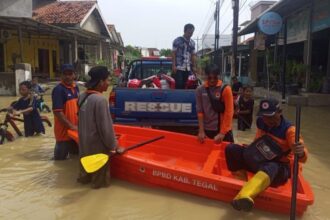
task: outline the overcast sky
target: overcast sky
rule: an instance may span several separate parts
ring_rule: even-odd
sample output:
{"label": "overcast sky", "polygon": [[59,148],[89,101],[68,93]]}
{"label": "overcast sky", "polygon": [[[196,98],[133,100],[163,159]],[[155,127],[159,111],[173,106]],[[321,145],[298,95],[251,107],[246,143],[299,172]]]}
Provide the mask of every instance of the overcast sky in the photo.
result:
{"label": "overcast sky", "polygon": [[[117,31],[121,33],[125,45],[129,45],[145,47],[170,48],[174,38],[183,34],[183,26],[187,23],[191,23],[195,25],[195,33],[193,38],[202,37],[208,23],[215,9],[215,0],[97,0],[103,15],[107,23],[115,24]],[[222,33],[230,33],[232,28],[232,17],[231,0],[224,0],[220,17],[220,28]],[[249,20],[250,16],[250,9],[249,4],[255,0],[240,0],[241,8],[239,23]],[[209,33],[214,33],[214,24],[210,29]]]}

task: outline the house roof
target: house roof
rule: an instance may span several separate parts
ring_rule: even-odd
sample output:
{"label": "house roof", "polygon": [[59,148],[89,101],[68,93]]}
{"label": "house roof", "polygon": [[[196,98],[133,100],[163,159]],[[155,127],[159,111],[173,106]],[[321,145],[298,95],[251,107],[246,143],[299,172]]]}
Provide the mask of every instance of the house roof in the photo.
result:
{"label": "house roof", "polygon": [[56,1],[37,8],[33,11],[33,19],[39,22],[68,28],[73,29],[77,32],[78,31],[86,32],[83,27],[86,22],[91,15],[94,15],[100,25],[101,29],[101,33],[102,37],[109,38],[111,42],[112,39],[108,30],[96,1]]}
{"label": "house roof", "polygon": [[116,26],[112,24],[108,24],[107,27],[109,31],[114,42],[114,43],[118,44],[120,43],[119,41],[115,27]]}
{"label": "house roof", "polygon": [[116,31],[115,25],[111,24],[108,24],[107,26],[110,33],[115,44],[117,44],[114,46],[118,46],[122,47],[124,46],[122,38],[120,33]]}
{"label": "house roof", "polygon": [[33,12],[33,18],[38,21],[43,23],[50,24],[62,24],[62,25],[66,24],[70,25],[80,24],[89,13],[96,5],[96,1],[70,1],[58,2],[58,1],[43,6],[35,9]]}
{"label": "house roof", "polygon": [[17,31],[17,27],[22,26],[22,32],[23,36],[28,37],[32,34],[50,36],[56,37],[59,39],[71,39],[76,36],[78,40],[86,43],[91,42],[91,40],[96,38],[101,39],[100,36],[95,36],[95,34],[89,32],[89,33],[78,32],[73,30],[69,30],[64,28],[52,25],[41,23],[31,18],[7,17],[9,16],[0,16],[0,29],[5,29]]}
{"label": "house roof", "polygon": [[120,42],[120,45],[123,46],[124,46],[124,43],[120,32],[117,32],[118,38]]}

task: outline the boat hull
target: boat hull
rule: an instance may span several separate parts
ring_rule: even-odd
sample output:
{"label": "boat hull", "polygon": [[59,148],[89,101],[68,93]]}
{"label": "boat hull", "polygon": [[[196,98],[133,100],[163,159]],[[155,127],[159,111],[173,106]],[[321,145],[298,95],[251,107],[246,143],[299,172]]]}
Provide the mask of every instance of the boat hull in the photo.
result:
{"label": "boat hull", "polygon": [[[165,135],[165,138],[127,152],[122,155],[115,155],[110,160],[111,176],[134,183],[155,187],[161,187],[175,190],[226,202],[230,202],[240,190],[245,182],[234,178],[227,167],[225,159],[224,151],[226,143],[219,145],[214,145],[212,141],[208,140],[203,144],[199,144],[195,137],[187,135],[150,129],[116,125],[115,130],[117,135],[120,135],[119,140],[120,146],[126,147],[161,135]],[[255,207],[267,211],[285,214],[289,214],[291,202],[291,179],[286,184],[277,188],[270,187],[255,199]],[[304,179],[300,171],[298,182],[297,207],[297,215],[301,216],[306,210],[308,206],[312,204],[314,199],[312,191],[309,185]],[[249,174],[250,178],[254,174]]]}

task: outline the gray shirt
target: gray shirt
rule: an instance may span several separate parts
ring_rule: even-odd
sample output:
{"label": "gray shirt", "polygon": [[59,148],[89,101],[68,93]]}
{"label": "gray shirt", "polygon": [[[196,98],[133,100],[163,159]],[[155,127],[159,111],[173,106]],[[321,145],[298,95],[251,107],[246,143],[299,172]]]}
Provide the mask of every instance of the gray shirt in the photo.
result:
{"label": "gray shirt", "polygon": [[[204,85],[200,85],[196,90],[196,109],[197,113],[201,113],[203,114],[204,122],[204,129],[214,131],[218,130],[219,120],[219,113],[215,112],[210,102],[206,89]],[[215,96],[215,93],[219,92],[220,94],[221,88],[222,87],[210,87],[210,91],[211,95]]]}
{"label": "gray shirt", "polygon": [[[99,93],[95,93],[88,96],[88,97],[80,108],[79,111],[79,120],[78,124],[79,138],[79,153],[81,157],[94,154],[100,153],[104,153],[108,154],[110,150],[114,149],[116,146],[116,140],[113,125],[112,119],[109,110],[109,106],[108,102],[104,96]],[[86,92],[80,96],[78,102],[80,106],[81,103],[86,96]]]}
{"label": "gray shirt", "polygon": [[[220,79],[215,87],[209,87],[211,95],[215,98],[224,102],[225,109],[224,113],[220,113],[221,117],[219,121],[219,114],[213,108],[207,93],[206,87],[207,83],[198,87],[196,91],[196,109],[197,113],[203,115],[204,127],[205,130],[209,130],[214,131],[218,130],[219,122],[220,120],[220,132],[223,134],[227,134],[228,131],[232,130],[232,126],[233,108],[234,110],[233,103],[233,98],[231,88],[227,85],[224,89],[224,85]],[[222,88],[223,90],[222,95],[221,92]]]}

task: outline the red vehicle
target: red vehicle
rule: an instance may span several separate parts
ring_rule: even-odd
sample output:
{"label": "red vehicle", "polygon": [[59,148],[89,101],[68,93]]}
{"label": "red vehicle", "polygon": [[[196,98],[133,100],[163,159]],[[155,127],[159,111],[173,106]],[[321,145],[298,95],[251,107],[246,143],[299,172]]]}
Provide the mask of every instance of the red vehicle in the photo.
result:
{"label": "red vehicle", "polygon": [[[129,66],[125,74],[122,78],[120,84],[121,86],[131,88],[143,88],[166,89],[175,89],[175,81],[171,74],[172,62],[171,58],[167,57],[144,57],[139,60],[132,61]],[[193,73],[188,79],[186,85],[186,89],[193,89],[197,88],[198,84],[198,79]]]}

